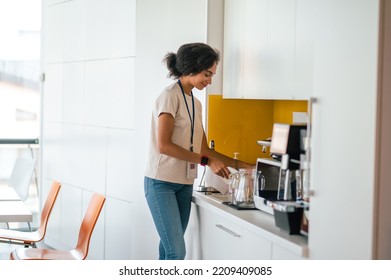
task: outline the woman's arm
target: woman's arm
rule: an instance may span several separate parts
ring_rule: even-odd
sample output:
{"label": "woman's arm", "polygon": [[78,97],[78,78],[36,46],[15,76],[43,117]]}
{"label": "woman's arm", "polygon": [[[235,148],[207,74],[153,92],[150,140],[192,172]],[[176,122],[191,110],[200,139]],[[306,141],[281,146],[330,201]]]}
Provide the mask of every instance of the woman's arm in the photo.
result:
{"label": "woman's arm", "polygon": [[[234,159],[217,152],[217,151],[213,150],[208,147],[207,142],[206,136],[204,133],[203,138],[202,144],[202,148],[201,150],[203,155],[208,155],[209,159],[212,159],[212,162],[218,160],[223,164],[225,165],[225,169],[228,166],[233,167],[238,169],[242,168],[249,169],[255,168],[255,164],[252,164],[237,160]],[[215,166],[210,166],[213,172],[221,176],[220,174],[216,173],[214,169],[212,168]],[[229,175],[230,174],[227,168],[228,174]],[[209,167],[209,162],[208,165]]]}
{"label": "woman's arm", "polygon": [[[209,159],[208,161],[208,165],[214,173],[224,178],[228,178],[230,173],[227,166],[235,167],[235,161],[231,158],[210,149],[207,144],[205,133],[203,133],[203,137],[201,149],[201,154],[189,151],[171,142],[171,140],[174,128],[174,123],[175,121],[172,115],[168,113],[162,113],[158,119],[158,131],[157,140],[159,153],[182,160],[199,164],[202,156],[207,155]],[[238,160],[238,168],[253,168],[253,165]]]}

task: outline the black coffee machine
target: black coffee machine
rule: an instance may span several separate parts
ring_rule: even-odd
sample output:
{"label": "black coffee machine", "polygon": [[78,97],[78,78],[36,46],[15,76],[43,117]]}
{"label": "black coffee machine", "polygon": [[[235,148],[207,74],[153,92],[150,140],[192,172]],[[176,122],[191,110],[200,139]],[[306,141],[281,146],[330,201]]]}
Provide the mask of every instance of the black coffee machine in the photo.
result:
{"label": "black coffee machine", "polygon": [[[257,177],[255,181],[255,188],[254,197],[255,207],[259,209],[274,215],[277,226],[287,229],[292,234],[298,234],[300,231],[300,222],[304,207],[308,209],[307,205],[303,200],[303,189],[302,166],[301,162],[305,159],[305,153],[306,125],[293,125],[277,123],[273,125],[273,131],[270,146],[271,158],[258,158],[256,167],[257,171]],[[288,219],[300,219],[293,222],[294,229]]]}
{"label": "black coffee machine", "polygon": [[301,159],[305,153],[304,142],[306,135],[306,125],[293,125],[277,123],[273,125],[273,130],[270,148],[271,158],[259,158],[257,161],[257,176],[259,187],[259,196],[271,200],[296,200],[301,198],[302,194],[302,186],[300,176],[300,163]]}

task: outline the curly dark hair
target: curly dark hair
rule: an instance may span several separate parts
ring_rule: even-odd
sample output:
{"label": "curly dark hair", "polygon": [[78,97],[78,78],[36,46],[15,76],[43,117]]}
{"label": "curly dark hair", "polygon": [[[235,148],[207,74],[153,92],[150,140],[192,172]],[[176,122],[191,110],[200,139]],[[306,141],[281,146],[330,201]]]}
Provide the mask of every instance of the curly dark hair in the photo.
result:
{"label": "curly dark hair", "polygon": [[198,74],[204,70],[208,69],[213,66],[214,63],[218,64],[220,57],[219,52],[208,45],[203,43],[189,43],[181,46],[178,50],[176,54],[171,52],[167,53],[163,60],[167,67],[169,71],[168,77],[178,78],[184,75]]}

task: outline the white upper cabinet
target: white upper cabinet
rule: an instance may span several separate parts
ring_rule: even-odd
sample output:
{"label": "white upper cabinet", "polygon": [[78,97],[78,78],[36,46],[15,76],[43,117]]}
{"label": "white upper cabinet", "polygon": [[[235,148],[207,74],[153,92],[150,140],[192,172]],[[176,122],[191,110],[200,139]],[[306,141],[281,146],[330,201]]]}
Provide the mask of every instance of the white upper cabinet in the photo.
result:
{"label": "white upper cabinet", "polygon": [[225,0],[223,70],[223,94],[224,98],[267,99],[308,99],[311,93],[312,83],[312,68],[311,21],[310,23],[311,8],[306,8],[308,0],[247,0],[241,1]]}
{"label": "white upper cabinet", "polygon": [[307,99],[313,95],[313,79],[314,75],[313,71],[314,55],[314,46],[316,14],[315,9],[316,1],[310,0],[296,0],[296,25],[295,48],[295,68],[293,90],[293,95],[298,99]]}
{"label": "white upper cabinet", "polygon": [[268,2],[268,21],[267,25],[268,35],[266,39],[267,43],[266,53],[263,54],[265,63],[265,73],[268,73],[265,79],[268,86],[267,88],[261,88],[261,97],[277,99],[293,98],[292,94],[292,90],[294,74],[295,37],[295,0],[273,0]]}
{"label": "white upper cabinet", "polygon": [[243,68],[244,38],[243,31],[245,27],[244,24],[245,14],[244,10],[245,6],[243,1],[225,0],[224,15],[224,29],[223,62],[223,95],[227,98],[241,98],[243,90]]}
{"label": "white upper cabinet", "polygon": [[[243,75],[241,79],[243,82],[243,89],[242,94],[243,98],[256,99],[260,97],[259,93],[261,91],[265,92],[269,85],[267,78],[268,73],[267,68],[267,60],[265,60],[267,51],[267,40],[266,40],[268,33],[268,0],[246,0],[244,23],[243,32],[244,36],[243,63]],[[228,66],[230,63],[228,60],[227,62]]]}

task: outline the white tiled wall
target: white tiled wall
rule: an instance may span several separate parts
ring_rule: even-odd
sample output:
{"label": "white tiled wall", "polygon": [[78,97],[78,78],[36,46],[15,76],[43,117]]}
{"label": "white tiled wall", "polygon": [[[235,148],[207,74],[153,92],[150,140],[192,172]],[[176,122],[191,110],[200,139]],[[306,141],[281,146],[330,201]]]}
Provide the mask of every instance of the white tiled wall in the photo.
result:
{"label": "white tiled wall", "polygon": [[113,1],[101,0],[85,0],[85,12],[84,16],[85,24],[85,41],[86,59],[93,59],[126,57],[135,55],[135,34],[136,12],[135,8],[136,4],[136,0],[117,0]]}
{"label": "white tiled wall", "polygon": [[[93,0],[53,1],[44,1],[44,56],[44,70],[46,77],[43,96],[42,159],[43,190],[41,199],[45,199],[52,180],[59,180],[63,185],[50,221],[47,237],[48,244],[61,249],[70,249],[76,247],[80,224],[92,193],[96,192],[104,194],[113,206],[109,209],[104,208],[92,238],[89,258],[105,259],[105,245],[113,249],[109,250],[110,259],[120,256],[130,256],[130,246],[124,247],[115,236],[117,230],[111,233],[109,242],[105,242],[105,215],[109,222],[119,214],[117,203],[129,206],[132,199],[131,193],[132,165],[132,143],[134,124],[134,89],[136,0]],[[130,244],[129,238],[124,241]]]}
{"label": "white tiled wall", "polygon": [[[62,172],[61,161],[63,153],[62,146],[63,140],[63,126],[59,123],[50,122],[46,122],[43,131],[43,135],[41,143],[42,149],[42,164],[45,168],[41,168],[43,178],[50,180],[62,180]],[[44,198],[47,196],[43,196]]]}
{"label": "white tiled wall", "polygon": [[119,128],[130,129],[134,128],[134,58],[122,58],[118,59],[102,60],[87,62],[85,68],[85,95],[84,99],[85,117],[85,124],[92,125]]}
{"label": "white tiled wall", "polygon": [[46,2],[48,6],[53,5],[54,5],[64,2],[71,1],[73,0],[46,0]]}
{"label": "white tiled wall", "polygon": [[[42,1],[45,18],[43,21],[46,25],[41,28],[44,30],[44,39],[43,43],[45,51],[44,56],[44,61],[47,63],[62,62],[63,53],[64,45],[64,36],[65,36],[63,31],[64,9],[65,4],[50,6],[44,6],[45,1]],[[46,13],[44,12],[46,8]]]}
{"label": "white tiled wall", "polygon": [[64,123],[76,124],[80,125],[84,123],[85,116],[84,115],[85,110],[84,101],[84,72],[85,62],[75,62],[73,63],[67,63],[63,64],[63,117]]}
{"label": "white tiled wall", "polygon": [[109,198],[106,203],[107,213],[105,223],[106,221],[106,229],[105,233],[106,237],[105,252],[105,259],[131,259],[131,253],[132,249],[131,245],[132,235],[132,231],[136,224],[132,221],[132,217],[137,214],[134,208],[130,202],[114,199]]}
{"label": "white tiled wall", "polygon": [[105,172],[106,166],[106,134],[105,136],[106,128],[85,126],[84,131],[83,140],[82,155],[83,153],[82,160],[83,167],[82,186],[91,191],[96,191],[101,193],[105,193],[105,181],[106,176]]}
{"label": "white tiled wall", "polygon": [[63,129],[62,148],[63,154],[61,162],[62,172],[61,171],[62,176],[61,181],[68,184],[79,187],[83,186],[83,143],[82,139],[83,135],[83,127],[81,126],[64,124]]}
{"label": "white tiled wall", "polygon": [[61,249],[75,248],[81,221],[92,193],[97,192],[106,195],[106,202],[90,243],[89,259],[157,259],[158,237],[143,194],[143,180],[149,142],[149,127],[153,101],[164,86],[173,81],[167,79],[167,71],[162,65],[161,60],[168,51],[175,51],[182,43],[194,41],[206,41],[207,0],[79,0],[65,1],[45,0],[43,4],[44,71],[46,75],[43,98],[42,155],[42,199],[45,199],[52,180],[59,180],[63,185],[57,202],[50,219],[46,241],[51,246]]}
{"label": "white tiled wall", "polygon": [[136,21],[135,12],[135,8],[136,0],[117,0],[113,1],[103,0],[74,0],[70,1],[47,1],[47,13],[45,30],[46,34],[45,49],[46,49],[45,60],[47,63],[102,59],[134,56],[135,52],[135,25]]}
{"label": "white tiled wall", "polygon": [[62,206],[60,212],[61,218],[61,222],[60,241],[65,247],[72,248],[76,247],[79,229],[82,219],[82,189],[63,183],[62,184],[60,201]]}
{"label": "white tiled wall", "polygon": [[111,129],[107,129],[107,158],[106,156],[107,163],[106,175],[107,195],[111,196],[111,197],[128,201],[131,201],[133,191],[131,185],[134,181],[135,176],[134,169],[135,160],[134,153],[134,137],[136,137],[134,131]]}
{"label": "white tiled wall", "polygon": [[43,107],[45,108],[43,114],[43,118],[47,121],[51,121],[62,122],[63,117],[63,106],[62,102],[63,90],[63,65],[58,63],[56,64],[48,64],[46,67],[46,78],[45,89],[43,95]]}
{"label": "white tiled wall", "polygon": [[72,1],[59,6],[62,10],[63,21],[62,30],[63,47],[62,60],[67,62],[72,61],[82,61],[85,57],[85,31],[84,16],[86,12],[83,5],[85,1]]}

